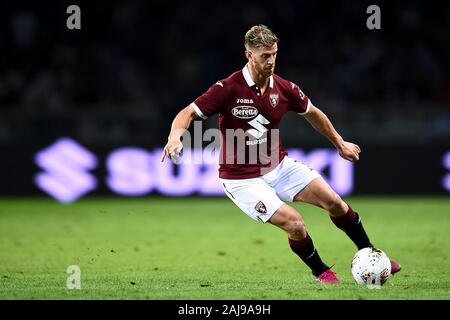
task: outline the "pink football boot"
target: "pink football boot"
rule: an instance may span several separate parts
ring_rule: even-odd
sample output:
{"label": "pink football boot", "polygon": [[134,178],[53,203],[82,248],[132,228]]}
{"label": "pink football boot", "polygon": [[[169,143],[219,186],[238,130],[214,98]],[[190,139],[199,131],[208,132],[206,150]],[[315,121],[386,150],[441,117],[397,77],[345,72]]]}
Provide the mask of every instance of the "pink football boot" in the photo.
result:
{"label": "pink football boot", "polygon": [[391,265],[391,274],[394,274],[400,271],[401,269],[401,265],[396,262],[395,261],[390,259]]}
{"label": "pink football boot", "polygon": [[318,276],[317,275],[316,279],[319,283],[326,284],[336,285],[340,284],[340,280],[337,278],[335,273],[330,268],[324,272]]}

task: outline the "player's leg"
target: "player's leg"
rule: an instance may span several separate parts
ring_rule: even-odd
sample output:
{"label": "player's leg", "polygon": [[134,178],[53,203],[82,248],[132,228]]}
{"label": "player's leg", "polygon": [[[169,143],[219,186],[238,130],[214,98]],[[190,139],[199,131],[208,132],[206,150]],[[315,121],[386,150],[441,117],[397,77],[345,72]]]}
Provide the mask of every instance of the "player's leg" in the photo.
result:
{"label": "player's leg", "polygon": [[295,209],[288,205],[284,204],[271,216],[268,222],[278,227],[287,233],[290,247],[295,254],[310,268],[313,274],[320,282],[334,284],[338,284],[339,281],[332,270],[322,260],[311,238],[308,233],[302,217]]}
{"label": "player's leg", "polygon": [[322,178],[319,173],[305,164],[286,156],[280,166],[281,172],[275,184],[275,188],[277,193],[281,199],[292,202],[295,201],[301,201],[312,204],[325,209],[328,211],[333,222],[341,229],[345,231],[358,248],[362,248],[372,246],[364,229],[357,213],[353,212],[350,206],[343,201]]}
{"label": "player's leg", "polygon": [[[225,192],[230,199],[245,213],[253,219],[265,223],[269,222],[285,231],[288,235],[289,244],[291,248],[311,269],[314,275],[322,278],[318,279],[320,282],[329,283],[338,283],[339,281],[331,270],[322,261],[310,237],[307,232],[304,222],[299,213],[293,208],[285,204],[277,195],[274,189],[270,186],[261,178],[255,178],[253,179],[230,180],[220,179]],[[323,273],[328,277],[323,279]]]}
{"label": "player's leg", "polygon": [[322,177],[318,177],[310,182],[309,184],[294,197],[294,201],[299,201],[315,205],[328,211],[331,219],[338,228],[344,231],[359,249],[372,246],[359,216],[348,204],[344,202],[338,194],[326,183]]}
{"label": "player's leg", "polygon": [[[358,250],[367,247],[371,247],[373,246],[364,228],[358,213],[354,212],[350,206],[342,200],[340,196],[326,183],[322,177],[318,177],[310,182],[309,184],[294,197],[294,201],[300,201],[312,204],[327,210],[333,223],[340,229],[344,231],[353,242],[357,246]],[[401,267],[398,263],[391,259],[391,272],[394,273],[400,271]]]}

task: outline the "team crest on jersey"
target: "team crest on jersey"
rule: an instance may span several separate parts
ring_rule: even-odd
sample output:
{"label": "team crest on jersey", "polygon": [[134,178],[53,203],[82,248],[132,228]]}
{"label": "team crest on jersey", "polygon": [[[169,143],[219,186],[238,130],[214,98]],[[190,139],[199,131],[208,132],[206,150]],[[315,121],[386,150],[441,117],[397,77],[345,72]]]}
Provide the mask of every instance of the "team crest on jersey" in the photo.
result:
{"label": "team crest on jersey", "polygon": [[270,97],[270,101],[273,108],[275,108],[277,105],[279,101],[279,95],[277,93],[273,93],[268,97]]}
{"label": "team crest on jersey", "polygon": [[256,204],[255,209],[256,211],[262,214],[266,214],[267,213],[267,209],[263,202],[261,201],[260,201]]}

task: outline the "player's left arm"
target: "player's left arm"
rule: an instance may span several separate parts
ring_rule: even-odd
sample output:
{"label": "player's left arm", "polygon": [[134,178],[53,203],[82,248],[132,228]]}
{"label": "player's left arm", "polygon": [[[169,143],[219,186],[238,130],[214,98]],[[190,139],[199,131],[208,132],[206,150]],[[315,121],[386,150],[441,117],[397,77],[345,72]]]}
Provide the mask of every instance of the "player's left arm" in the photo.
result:
{"label": "player's left arm", "polygon": [[335,146],[338,151],[340,156],[345,159],[351,161],[355,161],[359,160],[359,154],[361,150],[359,146],[353,143],[345,141],[338,133],[335,129],[328,117],[318,108],[311,104],[307,112],[304,116],[314,129],[323,135]]}

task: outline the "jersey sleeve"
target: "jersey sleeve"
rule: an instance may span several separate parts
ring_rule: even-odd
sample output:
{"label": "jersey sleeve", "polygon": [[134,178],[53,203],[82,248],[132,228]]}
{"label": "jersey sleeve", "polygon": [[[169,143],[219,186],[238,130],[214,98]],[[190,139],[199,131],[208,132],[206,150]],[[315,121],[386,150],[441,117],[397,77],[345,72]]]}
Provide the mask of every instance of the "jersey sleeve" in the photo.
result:
{"label": "jersey sleeve", "polygon": [[290,94],[290,110],[295,112],[301,115],[305,115],[309,110],[309,109],[312,104],[308,96],[305,95],[298,85],[291,83]]}
{"label": "jersey sleeve", "polygon": [[212,86],[204,93],[196,99],[192,104],[196,112],[202,119],[206,119],[214,114],[219,113],[223,110],[227,95],[227,91],[222,82],[218,81]]}

